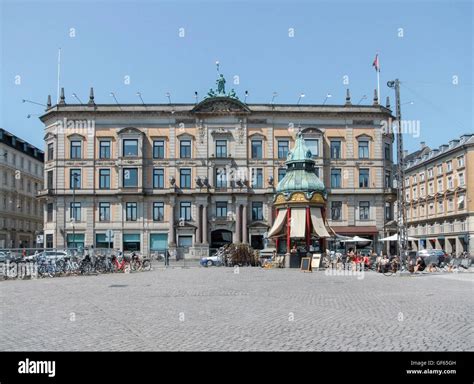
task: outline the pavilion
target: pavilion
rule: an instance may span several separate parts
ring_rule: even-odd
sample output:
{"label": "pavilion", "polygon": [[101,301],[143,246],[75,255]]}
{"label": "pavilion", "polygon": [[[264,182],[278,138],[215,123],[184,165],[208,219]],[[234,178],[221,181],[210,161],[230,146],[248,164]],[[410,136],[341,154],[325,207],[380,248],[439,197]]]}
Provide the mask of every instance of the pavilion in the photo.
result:
{"label": "pavilion", "polygon": [[[273,202],[273,206],[277,213],[276,218],[267,236],[275,239],[277,253],[286,253],[285,262],[285,267],[299,267],[301,258],[309,252],[323,253],[326,246],[325,239],[334,235],[334,231],[329,226],[326,219],[326,210],[327,192],[323,183],[315,173],[315,162],[310,151],[306,146],[302,135],[300,131],[296,138],[295,146],[289,153],[285,163],[287,168],[286,175],[278,184]],[[289,252],[296,245],[298,252]]]}

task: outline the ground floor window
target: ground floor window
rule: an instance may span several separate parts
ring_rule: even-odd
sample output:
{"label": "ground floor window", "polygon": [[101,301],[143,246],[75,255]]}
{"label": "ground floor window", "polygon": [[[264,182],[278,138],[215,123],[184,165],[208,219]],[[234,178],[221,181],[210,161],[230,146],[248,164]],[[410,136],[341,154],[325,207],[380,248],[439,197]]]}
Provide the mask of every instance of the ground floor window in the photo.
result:
{"label": "ground floor window", "polygon": [[257,249],[259,250],[264,249],[264,242],[263,235],[251,235],[251,246],[253,249]]}
{"label": "ground floor window", "polygon": [[188,248],[192,246],[192,235],[180,235],[178,238],[178,247],[181,247]]}
{"label": "ground floor window", "polygon": [[140,236],[140,234],[124,234],[123,237],[123,250],[126,251],[140,251],[141,247]]}
{"label": "ground floor window", "polygon": [[154,233],[156,234],[150,234],[150,250],[155,251],[163,251],[167,249],[168,247],[168,234],[160,234]]}
{"label": "ground floor window", "polygon": [[67,247],[70,248],[76,248],[74,249],[82,248],[83,250],[84,246],[84,241],[85,235],[83,234],[79,234],[75,233],[77,234],[68,234],[67,237]]}
{"label": "ground floor window", "polygon": [[96,236],[96,243],[95,247],[98,248],[113,248],[113,242],[111,241],[108,242],[106,238],[106,234],[104,233],[97,233]]}
{"label": "ground floor window", "polygon": [[45,244],[46,248],[53,248],[53,234],[46,234],[46,242]]}

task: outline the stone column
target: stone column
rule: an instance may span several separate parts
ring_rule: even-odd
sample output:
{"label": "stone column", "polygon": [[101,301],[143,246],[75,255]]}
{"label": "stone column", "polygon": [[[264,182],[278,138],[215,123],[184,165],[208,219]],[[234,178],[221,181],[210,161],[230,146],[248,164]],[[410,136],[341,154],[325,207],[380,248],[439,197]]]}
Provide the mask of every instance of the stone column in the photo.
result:
{"label": "stone column", "polygon": [[196,240],[196,244],[200,244],[202,242],[201,237],[202,224],[201,223],[202,219],[201,212],[201,205],[198,205],[197,210],[197,221]]}
{"label": "stone column", "polygon": [[208,215],[207,210],[208,212],[208,207],[207,203],[203,205],[202,218],[202,243],[205,245],[209,244],[208,243]]}
{"label": "stone column", "polygon": [[170,202],[170,208],[171,212],[170,213],[169,226],[170,226],[169,230],[169,234],[168,243],[169,247],[175,247],[176,245],[175,240],[175,236],[174,217],[174,209],[175,205],[174,201],[172,202]]}
{"label": "stone column", "polygon": [[240,204],[237,204],[236,207],[236,222],[235,241],[233,242],[237,243],[240,243],[241,241],[241,217]]}
{"label": "stone column", "polygon": [[243,243],[248,243],[248,237],[247,218],[247,204],[243,205],[243,210],[242,214],[243,218],[242,223],[242,229],[243,233],[242,240]]}

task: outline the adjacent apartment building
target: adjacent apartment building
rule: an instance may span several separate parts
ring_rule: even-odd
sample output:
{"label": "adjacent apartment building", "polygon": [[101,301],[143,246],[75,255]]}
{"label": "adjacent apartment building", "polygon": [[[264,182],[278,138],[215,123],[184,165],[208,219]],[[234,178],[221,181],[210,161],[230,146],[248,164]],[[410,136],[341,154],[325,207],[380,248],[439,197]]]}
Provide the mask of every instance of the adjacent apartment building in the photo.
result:
{"label": "adjacent apartment building", "polygon": [[37,236],[42,234],[43,222],[43,209],[40,202],[36,198],[36,194],[43,189],[44,152],[0,127],[0,248],[29,248],[43,245],[36,243]]}
{"label": "adjacent apartment building", "polygon": [[[326,213],[330,223],[338,234],[366,236],[375,241],[388,233],[387,223],[393,219],[392,206],[395,196],[392,186],[392,151],[393,135],[382,128],[384,122],[392,117],[390,108],[379,105],[376,95],[372,105],[353,105],[348,91],[345,105],[327,105],[248,104],[240,101],[233,91],[227,95],[220,88],[196,104],[96,104],[92,89],[88,104],[67,104],[63,92],[58,105],[49,105],[41,120],[45,126],[45,189],[40,193],[45,203],[45,243],[51,247],[79,247],[83,246],[108,247],[147,252],[175,247],[188,257],[198,257],[226,243],[239,242],[249,243],[258,250],[264,247],[266,233],[273,222],[272,202],[277,184],[284,176],[287,153],[294,144],[296,133],[301,130],[316,162],[318,175],[324,182],[330,195]],[[105,236],[108,229],[113,230],[113,239]]]}
{"label": "adjacent apartment building", "polygon": [[474,134],[467,134],[452,140],[436,149],[431,149],[423,145],[420,150],[406,158],[405,181],[405,200],[407,211],[408,235],[416,239],[409,242],[413,250],[428,249],[444,249],[447,253],[458,255],[465,251],[474,252],[474,167]]}

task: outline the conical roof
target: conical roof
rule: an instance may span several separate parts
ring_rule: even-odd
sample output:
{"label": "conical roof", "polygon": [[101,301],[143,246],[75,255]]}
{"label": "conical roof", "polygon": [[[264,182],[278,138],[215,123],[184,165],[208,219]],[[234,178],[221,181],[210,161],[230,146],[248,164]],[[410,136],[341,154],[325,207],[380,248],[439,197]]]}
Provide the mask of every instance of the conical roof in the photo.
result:
{"label": "conical roof", "polygon": [[286,164],[287,168],[286,174],[283,179],[279,182],[275,192],[280,193],[287,194],[299,191],[309,194],[318,193],[322,195],[326,198],[327,193],[323,182],[317,177],[315,169],[315,162],[312,158],[312,153],[306,146],[301,131],[297,135],[294,148],[288,153]]}

